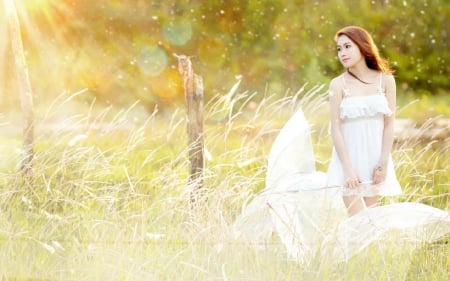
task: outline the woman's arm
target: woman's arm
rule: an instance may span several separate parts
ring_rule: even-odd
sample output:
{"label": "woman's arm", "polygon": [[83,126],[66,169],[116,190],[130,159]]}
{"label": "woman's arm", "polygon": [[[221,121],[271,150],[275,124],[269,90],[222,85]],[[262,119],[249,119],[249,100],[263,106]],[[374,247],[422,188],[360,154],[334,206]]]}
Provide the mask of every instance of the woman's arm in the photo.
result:
{"label": "woman's arm", "polygon": [[330,82],[330,119],[331,133],[335,149],[343,167],[343,171],[345,179],[344,186],[351,188],[355,188],[359,185],[360,181],[357,176],[352,167],[347,153],[343,136],[341,130],[340,105],[342,100],[342,96],[343,88],[337,77]]}
{"label": "woman's arm", "polygon": [[393,113],[389,116],[385,116],[384,121],[384,128],[383,135],[382,150],[380,159],[379,163],[375,169],[373,173],[373,183],[377,184],[384,181],[386,177],[386,174],[389,157],[392,149],[394,137],[394,124],[395,120],[396,100],[396,87],[395,78],[391,75],[385,75],[385,94],[390,108]]}

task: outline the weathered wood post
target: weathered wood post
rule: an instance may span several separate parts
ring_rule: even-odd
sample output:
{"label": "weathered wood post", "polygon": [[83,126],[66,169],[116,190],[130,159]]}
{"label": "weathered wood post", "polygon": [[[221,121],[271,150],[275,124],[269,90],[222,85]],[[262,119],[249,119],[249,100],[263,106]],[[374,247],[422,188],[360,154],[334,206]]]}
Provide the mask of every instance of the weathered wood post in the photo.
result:
{"label": "weathered wood post", "polygon": [[184,55],[175,55],[178,60],[179,71],[183,78],[183,85],[187,106],[187,122],[188,144],[188,150],[190,167],[188,184],[191,189],[190,199],[190,203],[194,206],[198,205],[203,197],[205,192],[203,184],[204,159],[203,111],[203,84],[202,77],[194,73],[190,59],[191,58]]}
{"label": "weathered wood post", "polygon": [[25,177],[29,180],[32,176],[32,161],[34,153],[33,151],[34,133],[33,104],[32,91],[24,53],[19,20],[14,2],[14,0],[4,0],[4,4],[9,34],[14,60],[16,79],[18,86],[23,117],[24,122],[23,129],[24,140],[23,145],[23,157],[21,165],[21,169]]}

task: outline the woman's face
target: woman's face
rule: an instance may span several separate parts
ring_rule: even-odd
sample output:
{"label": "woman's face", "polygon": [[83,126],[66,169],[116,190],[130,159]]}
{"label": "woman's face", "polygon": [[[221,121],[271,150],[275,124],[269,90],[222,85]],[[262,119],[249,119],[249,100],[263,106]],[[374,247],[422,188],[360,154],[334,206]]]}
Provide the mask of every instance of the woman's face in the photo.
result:
{"label": "woman's face", "polygon": [[362,61],[364,61],[364,58],[361,53],[359,48],[350,38],[345,35],[342,35],[338,37],[337,41],[337,45],[338,57],[340,61],[345,68],[349,68],[356,65],[357,64]]}

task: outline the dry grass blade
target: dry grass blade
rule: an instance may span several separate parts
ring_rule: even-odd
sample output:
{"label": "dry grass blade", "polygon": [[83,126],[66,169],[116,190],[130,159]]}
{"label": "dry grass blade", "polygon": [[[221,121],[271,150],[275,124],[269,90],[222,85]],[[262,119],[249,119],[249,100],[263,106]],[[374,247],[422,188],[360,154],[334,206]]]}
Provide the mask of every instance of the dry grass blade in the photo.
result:
{"label": "dry grass blade", "polygon": [[[318,267],[306,268],[287,260],[285,251],[274,237],[273,243],[257,246],[239,243],[232,239],[229,227],[239,213],[243,204],[263,188],[267,166],[266,157],[277,133],[292,114],[301,106],[314,128],[313,135],[318,163],[326,167],[330,151],[330,138],[327,128],[327,96],[322,85],[310,87],[305,85],[296,91],[287,91],[281,96],[265,92],[260,99],[258,93],[241,92],[237,82],[225,97],[212,97],[206,105],[205,140],[210,156],[205,169],[206,202],[195,212],[189,208],[187,142],[184,111],[180,109],[170,113],[143,114],[138,103],[117,113],[111,108],[99,108],[93,103],[80,112],[60,112],[69,107],[84,92],[58,97],[46,113],[39,126],[35,165],[36,181],[34,190],[24,188],[22,181],[14,166],[14,143],[2,139],[3,151],[9,160],[0,166],[0,249],[2,253],[0,275],[7,279],[35,279],[64,280],[82,277],[86,280],[102,280],[110,278],[117,280],[298,280],[304,278],[311,280],[344,280],[362,269],[370,273],[370,265],[353,264],[336,274],[336,270],[322,265],[322,274],[317,274]],[[449,146],[437,141],[423,142],[422,136],[418,135],[396,144],[394,155],[398,173],[406,193],[404,200],[423,201],[445,209],[449,209]],[[442,268],[449,268],[448,244],[442,243],[433,250],[424,249],[417,254],[410,280],[415,280],[417,276],[443,277]],[[427,131],[432,124],[424,123],[420,130]],[[403,259],[394,261],[401,268]],[[58,120],[58,127],[50,124]],[[320,263],[314,260],[313,267]]]}

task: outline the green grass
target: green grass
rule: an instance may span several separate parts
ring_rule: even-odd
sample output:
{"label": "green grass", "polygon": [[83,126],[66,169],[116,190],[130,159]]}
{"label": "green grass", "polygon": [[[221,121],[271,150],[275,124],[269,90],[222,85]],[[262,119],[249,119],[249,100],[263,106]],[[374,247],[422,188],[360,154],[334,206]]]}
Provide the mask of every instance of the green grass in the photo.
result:
{"label": "green grass", "polygon": [[432,96],[428,94],[416,94],[408,92],[409,93],[399,93],[397,96],[397,103],[401,110],[397,113],[397,117],[404,118],[413,118],[416,122],[420,124],[424,123],[427,119],[431,118],[435,118],[437,116],[442,116],[450,119],[450,97],[446,93],[442,93]]}
{"label": "green grass", "polygon": [[[374,248],[335,268],[329,268],[316,259],[308,268],[289,260],[282,245],[276,240],[256,248],[251,245],[237,242],[230,238],[229,227],[240,212],[242,205],[250,196],[264,187],[267,154],[278,131],[299,106],[303,108],[307,117],[312,124],[318,169],[325,170],[329,158],[331,141],[326,124],[327,108],[322,88],[315,88],[286,94],[285,98],[276,98],[269,95],[259,103],[250,105],[250,95],[236,94],[228,96],[235,102],[233,108],[219,97],[206,105],[205,142],[210,155],[205,172],[206,199],[200,208],[192,209],[189,204],[187,142],[183,110],[149,116],[135,121],[136,116],[142,117],[138,107],[116,113],[79,108],[79,115],[64,118],[80,126],[75,129],[46,129],[45,125],[62,121],[50,114],[41,120],[36,139],[36,157],[34,161],[34,177],[32,185],[26,182],[17,170],[17,163],[20,159],[20,136],[0,139],[3,162],[0,167],[0,272],[1,280],[386,280],[387,276],[417,280],[447,280],[450,266],[448,239],[431,245],[424,245],[410,254],[409,250],[396,252],[394,245],[386,267]],[[425,143],[418,137],[397,143],[393,156],[405,194],[399,201],[420,201],[444,209],[450,209],[448,160],[450,156],[447,142]],[[396,253],[406,254],[399,258]],[[51,108],[55,112],[63,109]]]}

